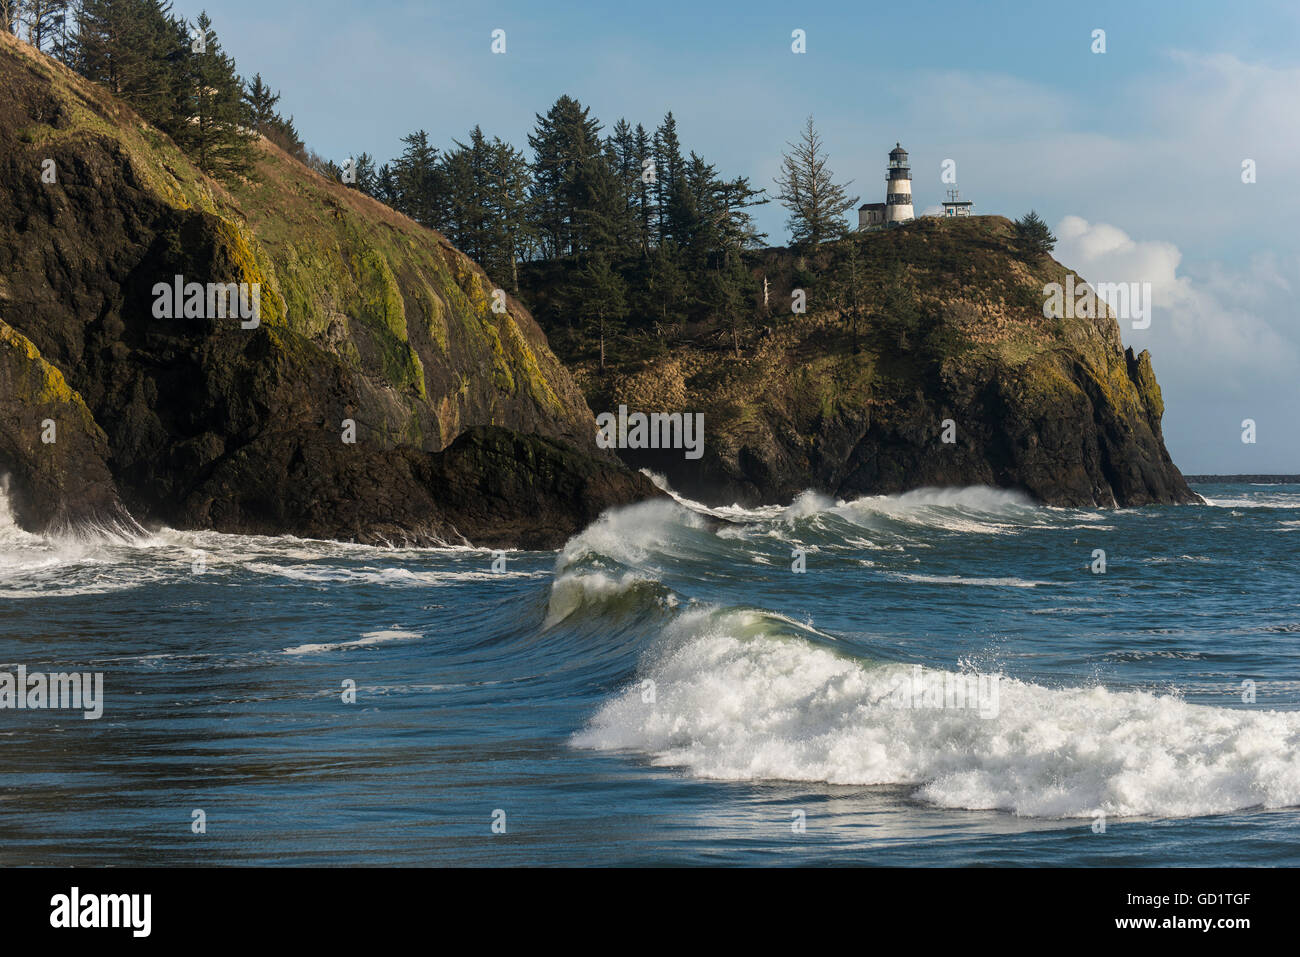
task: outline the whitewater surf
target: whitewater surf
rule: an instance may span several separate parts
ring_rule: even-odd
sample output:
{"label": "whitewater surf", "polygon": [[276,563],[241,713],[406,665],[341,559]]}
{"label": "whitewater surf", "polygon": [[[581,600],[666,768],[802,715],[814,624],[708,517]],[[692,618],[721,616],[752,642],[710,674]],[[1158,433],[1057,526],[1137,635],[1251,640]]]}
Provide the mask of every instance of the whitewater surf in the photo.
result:
{"label": "whitewater surf", "polygon": [[[1300,590],[1290,569],[1300,518],[1300,487],[1200,487],[1211,505],[1189,524],[1185,508],[1055,509],[994,488],[948,489],[839,501],[808,492],[786,506],[710,508],[677,495],[608,512],[556,552],[378,548],[345,543],[160,529],[29,535],[0,507],[0,671],[103,674],[102,717],[67,736],[68,713],[24,710],[0,732],[6,848],[21,861],[197,864],[215,846],[225,860],[245,862],[464,863],[481,859],[482,816],[501,808],[528,843],[489,851],[538,863],[761,860],[778,847],[804,861],[923,863],[1103,861],[1095,827],[1128,828],[1148,862],[1177,861],[1190,843],[1209,861],[1230,861],[1233,828],[1268,829],[1263,860],[1295,863],[1300,835],[1300,686],[1291,636],[1300,632]],[[202,851],[166,821],[190,806],[222,809]],[[84,842],[86,813],[137,840]],[[791,814],[809,822],[797,845],[789,844]],[[1106,572],[1094,572],[1097,548],[1107,552]]]}
{"label": "whitewater surf", "polygon": [[[573,741],[579,747],[643,752],[653,760],[709,779],[915,786],[915,796],[945,807],[1006,810],[1022,815],[1052,817],[1111,815],[1191,816],[1255,807],[1300,805],[1300,712],[1247,711],[1192,704],[1172,693],[1109,690],[1099,682],[1076,688],[1054,687],[972,670],[974,680],[996,689],[1002,703],[996,712],[939,695],[898,705],[898,690],[915,682],[914,668],[871,651],[868,642],[842,642],[811,627],[757,608],[672,602],[681,612],[658,628],[631,686],[606,703]],[[787,509],[725,510],[748,523],[709,542],[697,515],[715,511],[677,496],[675,506],[649,502],[609,514],[565,547],[557,564],[551,615],[586,602],[603,609],[635,590],[661,604],[666,596],[646,589],[669,566],[691,562],[744,567],[761,548],[775,568],[777,542],[827,555],[909,545],[916,529],[999,535],[1063,521],[1086,527],[1101,523],[1102,514],[1036,508],[1015,494],[985,489],[922,491],[841,503],[809,494]],[[1014,578],[901,575],[900,580],[1006,589],[1050,584]]]}

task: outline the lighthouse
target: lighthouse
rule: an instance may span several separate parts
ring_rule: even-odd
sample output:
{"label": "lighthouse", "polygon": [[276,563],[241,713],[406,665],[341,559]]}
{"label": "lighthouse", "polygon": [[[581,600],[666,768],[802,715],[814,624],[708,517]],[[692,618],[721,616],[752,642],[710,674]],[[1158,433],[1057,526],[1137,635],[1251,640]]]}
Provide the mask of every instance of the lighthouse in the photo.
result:
{"label": "lighthouse", "polygon": [[884,219],[886,223],[900,223],[914,219],[909,162],[907,153],[896,141],[896,146],[889,154],[889,164],[887,174],[887,191]]}
{"label": "lighthouse", "polygon": [[859,208],[859,230],[877,229],[887,225],[906,222],[914,219],[909,160],[907,152],[901,148],[901,144],[896,143],[896,147],[890,151],[886,180],[887,184],[886,203],[866,203]]}

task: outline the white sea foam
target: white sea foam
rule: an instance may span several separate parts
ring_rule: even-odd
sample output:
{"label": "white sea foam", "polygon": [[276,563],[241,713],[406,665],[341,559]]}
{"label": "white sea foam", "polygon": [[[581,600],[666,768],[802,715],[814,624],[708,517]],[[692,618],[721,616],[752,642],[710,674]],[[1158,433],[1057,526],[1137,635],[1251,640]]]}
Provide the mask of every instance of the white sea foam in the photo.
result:
{"label": "white sea foam", "polygon": [[[309,584],[373,584],[400,588],[456,585],[463,582],[546,577],[546,571],[511,568],[497,574],[489,569],[491,550],[464,548],[395,548],[284,536],[257,536],[163,528],[149,533],[137,527],[85,527],[42,535],[30,534],[16,525],[4,483],[0,479],[0,598],[16,600],[105,594],[168,581],[194,581],[196,560],[202,556],[202,573],[217,579],[242,570]],[[429,569],[402,567],[398,563],[431,555],[482,556],[481,566]]]}
{"label": "white sea foam", "polygon": [[1244,497],[1232,498],[1203,498],[1206,505],[1218,508],[1236,509],[1243,508],[1268,508],[1295,509],[1300,507],[1300,501],[1294,493],[1280,493],[1276,494],[1262,493],[1257,493],[1248,498]]}
{"label": "white sea foam", "polygon": [[[772,505],[747,508],[737,505],[719,507],[708,506],[680,495],[658,473],[645,473],[681,506],[693,512],[733,521],[760,525],[767,533],[780,534],[779,524],[792,525],[798,522],[831,518],[868,528],[878,528],[882,522],[943,529],[958,532],[1000,534],[1046,523],[1048,510],[1034,503],[1018,491],[979,486],[944,488],[923,488],[900,494],[862,496],[852,500],[835,499],[822,493],[809,490],[800,494],[787,506]],[[1101,518],[1095,513],[1077,512],[1078,520],[1087,522]]]}
{"label": "white sea foam", "polygon": [[975,586],[1031,588],[1052,585],[1050,582],[1027,580],[1014,577],[997,578],[908,573],[894,573],[889,576],[895,579],[919,583],[938,584],[951,584]]}
{"label": "white sea foam", "polygon": [[9,496],[9,477],[0,475],[0,547],[11,544],[27,544],[39,541],[39,537],[22,530],[17,524],[13,514],[11,502]]}
{"label": "white sea foam", "polygon": [[[154,580],[158,577],[154,570],[145,568],[128,571],[111,567],[105,556],[105,549],[131,541],[121,530],[85,528],[48,536],[29,533],[18,526],[13,514],[7,482],[0,477],[0,586],[0,598],[17,600],[105,593],[134,586],[140,581]],[[64,571],[68,568],[76,568],[76,575],[70,575]]]}
{"label": "white sea foam", "polygon": [[[655,484],[681,506],[691,511],[737,522],[766,524],[776,522],[788,524],[824,516],[833,516],[855,524],[871,524],[874,520],[883,519],[921,526],[940,527],[956,531],[1000,531],[1027,524],[1039,524],[1040,508],[1019,491],[985,487],[923,488],[900,494],[863,496],[853,499],[837,499],[820,492],[807,490],[796,496],[788,506],[774,505],[746,507],[735,504],[728,506],[709,506],[676,493],[660,474],[645,471]],[[1083,513],[1081,520],[1090,520],[1093,516]]]}
{"label": "white sea foam", "polygon": [[984,487],[921,489],[897,495],[866,496],[835,506],[834,514],[858,524],[873,528],[883,520],[913,526],[965,533],[1005,534],[1045,523],[1045,511],[1018,492]]}
{"label": "white sea foam", "polygon": [[492,572],[486,565],[480,570],[465,571],[435,570],[414,570],[398,567],[391,568],[368,566],[351,568],[322,563],[283,565],[273,562],[250,562],[243,565],[247,570],[261,574],[280,577],[293,581],[327,584],[371,584],[395,587],[441,587],[469,581],[499,581],[504,579],[546,577],[545,571],[506,570],[499,573]]}
{"label": "white sea foam", "polygon": [[373,632],[363,633],[359,639],[344,642],[309,644],[305,644],[286,649],[282,652],[287,655],[299,655],[346,650],[354,648],[403,640],[416,639],[423,637],[421,633],[401,630],[382,630]]}
{"label": "white sea foam", "polygon": [[[1088,817],[1099,811],[1112,815],[1194,816],[1250,808],[1300,805],[1300,713],[1198,706],[1175,697],[1094,687],[1054,689],[1001,676],[997,717],[982,717],[977,709],[897,708],[889,698],[909,666],[863,662],[789,635],[775,636],[754,622],[754,613],[684,613],[662,638],[658,653],[647,658],[634,685],[605,704],[573,741],[579,747],[646,752],[656,764],[681,767],[702,778],[729,780],[789,780],[851,785],[912,785],[918,798],[944,807],[1003,810],[1034,817]],[[647,704],[640,691],[642,679],[654,680],[655,700]]]}
{"label": "white sea foam", "polygon": [[734,521],[759,521],[779,517],[788,510],[786,506],[774,505],[747,507],[736,504],[725,506],[710,506],[691,499],[674,490],[663,475],[643,468],[641,472],[649,478],[655,486],[667,494],[678,504],[692,512]]}

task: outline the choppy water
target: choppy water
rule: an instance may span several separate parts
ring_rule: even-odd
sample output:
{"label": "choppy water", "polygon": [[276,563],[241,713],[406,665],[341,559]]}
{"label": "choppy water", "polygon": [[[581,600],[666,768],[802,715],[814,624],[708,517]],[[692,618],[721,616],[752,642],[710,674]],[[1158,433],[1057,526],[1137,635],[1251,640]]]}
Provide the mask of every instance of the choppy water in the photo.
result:
{"label": "choppy water", "polygon": [[[807,494],[787,508],[707,510],[689,503],[651,502],[607,515],[556,553],[510,553],[500,575],[484,550],[385,550],[326,542],[165,531],[143,537],[31,537],[0,517],[0,670],[103,672],[104,717],[89,722],[73,711],[0,710],[0,864],[570,864],[607,863],[1151,864],[1300,864],[1300,598],[1295,559],[1300,537],[1300,486],[1198,486],[1211,505],[1111,511],[1037,508],[1008,493],[984,489],[936,491],[839,503]],[[899,694],[934,687],[944,680],[973,691],[966,703]],[[806,551],[806,573],[791,571],[793,548]],[[193,810],[206,812],[207,833],[192,834]],[[1106,550],[1106,573],[1093,573],[1094,549]],[[505,834],[492,833],[495,810],[504,811]],[[356,704],[341,700],[347,682],[356,682]]]}

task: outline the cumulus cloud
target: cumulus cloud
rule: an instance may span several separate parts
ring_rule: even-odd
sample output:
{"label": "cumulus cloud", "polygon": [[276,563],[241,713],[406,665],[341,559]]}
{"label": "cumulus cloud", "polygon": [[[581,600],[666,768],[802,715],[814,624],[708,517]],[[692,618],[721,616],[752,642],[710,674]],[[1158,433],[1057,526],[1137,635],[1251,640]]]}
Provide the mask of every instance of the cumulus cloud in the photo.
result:
{"label": "cumulus cloud", "polygon": [[1120,227],[1069,215],[1058,224],[1055,257],[1091,283],[1150,283],[1152,308],[1150,328],[1138,331],[1121,319],[1121,334],[1127,344],[1150,350],[1166,402],[1166,434],[1176,461],[1183,449],[1191,455],[1194,470],[1253,470],[1245,461],[1236,426],[1243,415],[1269,422],[1272,459],[1257,459],[1264,470],[1292,469],[1300,404],[1294,385],[1300,364],[1300,347],[1296,330],[1287,323],[1300,262],[1286,262],[1274,252],[1259,253],[1241,268],[1213,262],[1191,274],[1182,272],[1183,255],[1177,245],[1163,240],[1136,240]]}
{"label": "cumulus cloud", "polygon": [[[1300,124],[1289,121],[1300,84],[1300,67],[1245,62],[1232,55],[1169,51],[1113,87],[1054,90],[1044,84],[976,71],[913,74],[899,80],[914,90],[905,100],[909,114],[926,117],[929,128],[910,145],[918,172],[914,192],[936,187],[940,159],[956,159],[964,189],[980,203],[978,212],[1004,212],[1015,217],[1032,206],[1052,217],[1071,211],[1095,220],[1138,223],[1159,236],[1174,237],[1190,256],[1235,257],[1249,244],[1297,247],[1290,224],[1300,215],[1300,192],[1291,186],[1300,178]],[[1257,183],[1242,183],[1242,162],[1256,161]]]}
{"label": "cumulus cloud", "polygon": [[1093,223],[1072,214],[1058,223],[1056,257],[1092,283],[1150,283],[1152,296],[1151,328],[1144,330],[1121,327],[1127,341],[1147,349],[1178,376],[1202,376],[1212,371],[1216,381],[1239,387],[1258,383],[1261,377],[1290,377],[1300,359],[1295,340],[1273,325],[1285,313],[1291,283],[1281,272],[1274,257],[1256,259],[1244,270],[1214,263],[1203,280],[1179,273],[1183,255],[1175,244],[1158,240],[1137,241],[1113,224]]}

